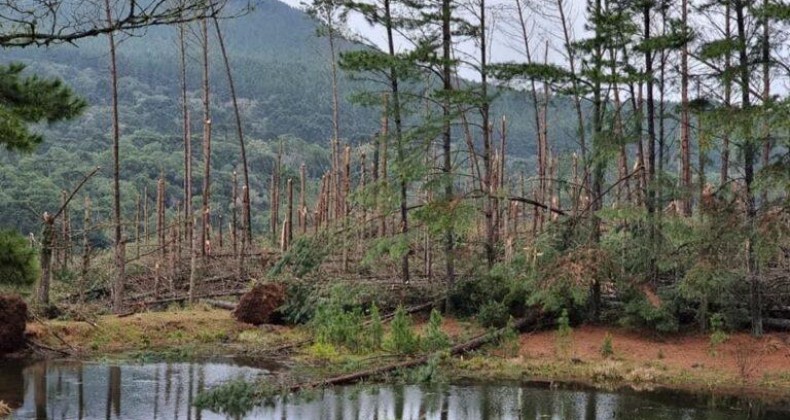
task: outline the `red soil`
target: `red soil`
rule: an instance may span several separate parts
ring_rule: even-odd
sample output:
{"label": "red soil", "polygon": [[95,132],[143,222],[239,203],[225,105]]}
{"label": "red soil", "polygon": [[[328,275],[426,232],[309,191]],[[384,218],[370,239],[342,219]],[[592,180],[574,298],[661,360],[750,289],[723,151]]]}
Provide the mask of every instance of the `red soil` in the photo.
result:
{"label": "red soil", "polygon": [[[603,360],[600,350],[606,334],[611,333],[615,359],[638,363],[659,362],[671,369],[683,370],[692,369],[705,369],[737,375],[746,374],[755,378],[763,377],[766,373],[777,374],[786,373],[790,375],[790,333],[770,333],[759,339],[740,333],[730,335],[727,341],[719,345],[712,352],[710,336],[698,334],[676,335],[664,338],[652,338],[639,333],[621,329],[592,326],[584,326],[574,329],[571,356],[586,361]],[[528,358],[555,358],[555,335],[553,331],[544,331],[531,334],[523,334],[520,339],[520,354]]]}

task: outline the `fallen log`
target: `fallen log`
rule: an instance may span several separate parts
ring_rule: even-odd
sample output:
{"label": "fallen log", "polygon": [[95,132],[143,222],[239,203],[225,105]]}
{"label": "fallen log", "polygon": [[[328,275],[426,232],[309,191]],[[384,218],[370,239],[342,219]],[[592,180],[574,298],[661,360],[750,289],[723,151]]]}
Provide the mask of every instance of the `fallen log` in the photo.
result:
{"label": "fallen log", "polygon": [[[350,384],[396,370],[416,367],[428,363],[432,354],[427,354],[417,358],[371,369],[306,383],[294,385],[289,388],[289,392],[296,392],[305,389],[309,389],[319,387]],[[450,354],[453,356],[464,354],[479,348],[498,339],[507,332],[507,328],[503,328],[492,332],[480,335],[464,343],[458,344],[450,348]],[[534,324],[540,319],[541,311],[535,311],[526,317],[516,320],[512,327],[519,331],[530,325]]]}
{"label": "fallen log", "polygon": [[204,300],[202,301],[211,306],[222,309],[233,310],[237,307],[236,303],[218,300],[210,299],[202,299]]}
{"label": "fallen log", "polygon": [[790,330],[790,319],[772,318],[764,318],[763,321],[764,326],[775,329]]}

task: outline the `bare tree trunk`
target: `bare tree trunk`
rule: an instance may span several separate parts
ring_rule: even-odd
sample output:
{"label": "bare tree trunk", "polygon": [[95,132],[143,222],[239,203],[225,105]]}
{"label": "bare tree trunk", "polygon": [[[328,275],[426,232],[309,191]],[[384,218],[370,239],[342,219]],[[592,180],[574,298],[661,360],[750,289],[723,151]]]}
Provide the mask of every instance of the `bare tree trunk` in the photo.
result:
{"label": "bare tree trunk", "polygon": [[[590,185],[588,153],[586,142],[585,123],[581,102],[581,95],[576,77],[572,77],[572,82],[574,106],[577,116],[578,130],[578,134],[580,142],[583,173],[583,180],[584,190],[590,191]],[[568,22],[565,11],[564,4],[565,0],[557,0],[558,9],[559,15],[563,30],[563,37],[565,50],[568,57],[569,67],[572,75],[576,76],[576,67],[575,52]]]}
{"label": "bare tree trunk", "polygon": [[[768,105],[772,101],[771,97],[770,80],[771,59],[770,20],[767,13],[769,5],[769,0],[763,0],[764,15],[761,19],[761,23],[763,28],[761,43],[762,75],[763,86],[762,99],[763,105]],[[772,147],[772,142],[770,118],[764,118],[763,125],[763,138],[762,163],[763,167],[767,167],[770,163]],[[761,205],[765,205],[767,198],[767,192],[765,189],[761,194]]]}
{"label": "bare tree trunk", "polygon": [[348,272],[349,268],[349,235],[348,230],[350,215],[350,208],[348,198],[350,191],[350,147],[346,146],[344,149],[343,162],[343,201],[342,205],[343,211],[343,224],[344,228],[343,239],[344,241],[342,261],[343,267],[343,271]]}
{"label": "bare tree trunk", "polygon": [[146,246],[149,240],[149,217],[148,204],[147,185],[145,185],[144,188],[142,200],[143,200],[143,235]]}
{"label": "bare tree trunk", "polygon": [[[450,117],[451,112],[449,94],[453,89],[451,77],[453,73],[451,60],[452,46],[451,15],[451,0],[442,0],[442,65],[442,75],[443,89],[446,94],[442,105],[443,113],[442,145],[443,157],[442,173],[446,177],[443,199],[450,203],[454,196],[452,174],[452,143]],[[454,256],[455,233],[453,228],[449,225],[444,234],[444,245],[446,280],[448,287],[453,287],[455,283],[455,267]]]}
{"label": "bare tree trunk", "polygon": [[[759,269],[754,248],[756,212],[755,200],[753,188],[754,172],[755,146],[750,131],[750,126],[746,125],[743,148],[745,193],[748,235],[746,247],[747,253],[747,277],[750,283],[750,311],[752,327],[752,335],[759,336],[763,335],[762,312],[762,299],[760,285]],[[742,109],[747,112],[751,109],[749,58],[747,50],[747,33],[745,12],[748,6],[746,0],[736,0],[733,4],[735,8],[738,41],[740,87],[742,95]]]}
{"label": "bare tree trunk", "polygon": [[185,234],[187,243],[191,243],[193,231],[191,224],[193,222],[192,197],[192,158],[191,135],[191,126],[187,92],[187,77],[185,28],[184,24],[179,24],[179,41],[181,84],[183,131],[184,157],[184,190],[183,194],[184,200],[184,208]]}
{"label": "bare tree trunk", "polygon": [[211,148],[211,124],[209,78],[208,34],[207,15],[201,20],[202,38],[203,80],[203,155],[204,173],[202,199],[202,209],[201,254],[204,258],[208,251],[210,236],[210,209],[209,205],[210,201]]}
{"label": "bare tree trunk", "polygon": [[[195,295],[196,281],[195,277],[196,275],[196,261],[197,251],[195,241],[196,243],[196,237],[195,232],[192,232],[189,236],[191,237],[190,246],[189,280],[189,305],[193,304]],[[190,215],[192,216],[192,222],[188,224],[191,226],[194,231],[196,223],[194,215]]]}
{"label": "bare tree trunk", "polygon": [[[537,172],[538,176],[539,192],[535,198],[538,202],[543,202],[545,193],[545,143],[544,139],[545,127],[545,108],[539,103],[536,85],[534,80],[530,80],[530,84],[532,97],[532,104],[535,120],[535,132],[538,140],[537,151],[538,168]],[[524,17],[522,6],[520,0],[516,0],[517,11],[528,65],[533,62],[530,47],[526,21]],[[533,213],[533,230],[535,234],[540,228],[543,215],[536,207]],[[566,23],[565,21],[562,0],[558,0],[558,6],[564,30]],[[570,54],[571,66],[575,65]],[[583,130],[579,132],[583,139],[584,134]],[[582,146],[585,142],[582,138]],[[579,122],[583,121],[579,118]]]}
{"label": "bare tree trunk", "polygon": [[71,248],[71,238],[70,215],[67,201],[67,191],[63,190],[62,193],[62,197],[63,215],[61,225],[61,234],[62,242],[61,247],[62,256],[61,269],[68,269],[70,260]]}
{"label": "bare tree trunk", "polygon": [[40,256],[41,274],[36,293],[36,304],[43,307],[49,304],[49,294],[51,281],[52,261],[52,257],[55,241],[55,229],[54,225],[55,219],[46,212],[43,217],[43,226]]}
{"label": "bare tree trunk", "polygon": [[237,213],[238,199],[238,186],[237,173],[238,172],[234,171],[232,177],[232,201],[231,224],[230,228],[231,234],[233,252],[235,257],[238,257]]}
{"label": "bare tree trunk", "polygon": [[[648,164],[647,195],[646,200],[648,216],[650,245],[653,249],[650,255],[648,263],[649,278],[654,280],[658,276],[656,261],[659,246],[656,215],[658,211],[656,207],[656,145],[655,122],[654,82],[653,65],[653,56],[652,52],[649,48],[645,50],[645,74],[646,82],[647,118]],[[651,13],[652,3],[648,2],[643,5],[644,29],[644,38],[646,43],[650,43]]]}
{"label": "bare tree trunk", "polygon": [[[235,86],[223,37],[220,28],[217,17],[213,15],[213,19],[218,41],[223,59],[228,80],[232,101],[236,126],[240,147],[240,152],[242,163],[244,182],[244,186],[249,192],[250,188],[247,157],[240,113]],[[244,233],[247,237],[248,242],[252,240],[251,220],[245,218],[244,223],[245,229]],[[245,207],[242,213],[250,217],[250,209]]]}
{"label": "bare tree trunk", "polygon": [[285,250],[289,249],[293,241],[293,183],[291,177],[287,181],[287,192],[288,190],[287,203],[286,228],[285,243],[283,247]]}
{"label": "bare tree trunk", "polygon": [[279,217],[280,195],[280,179],[282,155],[282,148],[280,144],[271,180],[270,203],[270,223],[271,227],[272,243],[275,244],[279,241],[277,238],[279,230]]}
{"label": "bare tree trunk", "polygon": [[165,209],[165,184],[163,176],[161,175],[157,182],[157,199],[156,203],[157,209],[157,219],[156,223],[157,229],[157,246],[159,247],[162,257],[164,257],[166,253],[165,245],[166,241]]}
{"label": "bare tree trunk", "polygon": [[485,244],[485,250],[487,265],[490,270],[493,266],[496,258],[495,251],[494,200],[493,196],[495,192],[493,182],[494,171],[492,159],[492,148],[490,114],[490,105],[488,95],[487,64],[486,21],[486,5],[485,0],[479,0],[478,6],[479,10],[480,62],[479,70],[481,79],[480,87],[481,91],[481,101],[480,110],[482,130],[484,173],[483,177],[484,189],[484,210],[486,239]]}
{"label": "bare tree trunk", "polygon": [[[722,143],[720,175],[720,184],[724,185],[728,182],[729,176],[730,144],[730,130],[726,129],[722,136]],[[732,78],[727,76],[724,80],[724,106],[729,112],[732,105]],[[731,22],[731,2],[725,2],[725,38],[730,40],[732,35]],[[731,53],[729,49],[725,56],[725,71],[729,71],[731,67]]]}
{"label": "bare tree trunk", "polygon": [[306,167],[303,162],[300,166],[300,181],[299,204],[298,217],[299,225],[299,229],[302,235],[306,234],[307,224],[307,217],[306,194]]}
{"label": "bare tree trunk", "polygon": [[86,194],[84,201],[83,233],[82,238],[82,261],[80,274],[79,295],[79,301],[82,305],[85,301],[85,293],[88,279],[87,279],[90,263],[90,256],[91,248],[88,234],[91,228],[91,199]]}
{"label": "bare tree trunk", "polygon": [[[113,32],[108,32],[110,51],[110,67],[112,103],[111,107],[113,152],[113,219],[114,229],[114,254],[116,270],[112,293],[113,312],[120,313],[123,305],[123,297],[125,282],[125,250],[123,239],[121,212],[120,181],[120,164],[119,151],[120,135],[118,101],[118,81],[116,55],[116,46]],[[109,0],[105,0],[106,18],[108,25],[113,25],[113,19]]]}
{"label": "bare tree trunk", "polygon": [[[409,231],[408,218],[407,189],[408,185],[404,165],[406,161],[406,153],[403,142],[402,133],[402,116],[399,77],[395,68],[390,66],[389,75],[390,88],[392,96],[392,109],[395,128],[396,160],[399,166],[398,181],[399,188],[400,214],[400,234],[406,237]],[[388,53],[390,57],[394,57],[396,53],[394,45],[394,25],[391,10],[391,4],[390,0],[384,0],[385,26],[387,35],[388,49]],[[405,283],[409,282],[409,257],[410,251],[406,251],[401,258],[401,280]]]}
{"label": "bare tree trunk", "polygon": [[337,142],[340,138],[339,105],[339,88],[337,70],[336,35],[332,16],[327,16],[326,22],[328,27],[328,40],[330,51],[330,63],[332,86],[332,118],[333,140]]}
{"label": "bare tree trunk", "polygon": [[[381,188],[385,191],[388,184],[388,153],[389,131],[389,96],[383,95],[383,108],[381,126],[381,132],[379,148],[379,166],[380,172],[378,177],[381,182]],[[379,237],[384,237],[387,233],[387,226],[385,214],[388,210],[384,205],[383,195],[379,193],[378,200],[380,215],[379,213],[380,220]]]}
{"label": "bare tree trunk", "polygon": [[[681,77],[681,119],[680,123],[681,135],[681,172],[680,176],[681,190],[681,211],[684,216],[689,216],[691,213],[691,181],[690,158],[690,130],[689,111],[688,88],[689,71],[688,66],[688,45],[684,44],[681,51],[681,65],[680,69]],[[681,10],[681,22],[684,31],[688,31],[688,0],[683,0]]]}

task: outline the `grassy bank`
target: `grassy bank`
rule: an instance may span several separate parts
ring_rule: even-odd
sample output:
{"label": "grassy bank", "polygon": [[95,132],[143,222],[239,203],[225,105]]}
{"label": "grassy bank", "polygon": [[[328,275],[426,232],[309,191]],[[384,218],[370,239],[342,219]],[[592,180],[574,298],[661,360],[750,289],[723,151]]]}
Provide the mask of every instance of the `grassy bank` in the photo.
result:
{"label": "grassy bank", "polygon": [[[644,336],[629,330],[594,327],[582,327],[562,334],[548,331],[521,334],[462,357],[436,357],[427,368],[413,372],[394,372],[407,380],[503,380],[526,381],[536,380],[580,382],[605,388],[628,386],[647,388],[659,386],[709,392],[744,393],[790,398],[790,346],[787,335],[771,334],[757,340],[742,334],[720,337],[715,340],[700,334],[659,337]],[[28,325],[28,335],[37,342],[72,353],[72,357],[83,359],[183,359],[219,356],[273,357],[287,360],[294,371],[283,380],[297,381],[312,380],[365,369],[400,360],[404,357],[389,350],[352,349],[325,343],[316,343],[300,346],[287,353],[271,353],[282,346],[311,338],[311,332],[305,327],[264,326],[256,327],[235,322],[228,311],[197,307],[188,310],[142,313],[127,317],[103,316],[91,322],[63,321],[36,322]],[[441,329],[452,342],[462,342],[484,331],[476,323],[447,319],[441,322]],[[425,336],[429,328],[428,321],[416,321],[413,329],[417,335]],[[385,326],[385,335],[390,335],[389,326]]]}
{"label": "grassy bank", "polygon": [[140,313],[126,317],[110,315],[100,316],[90,322],[80,321],[53,321],[28,323],[27,336],[47,347],[63,350],[75,358],[86,359],[151,357],[185,359],[225,355],[258,355],[284,344],[304,339],[309,334],[305,329],[276,326],[257,327],[236,322],[227,311],[198,306],[190,309]]}

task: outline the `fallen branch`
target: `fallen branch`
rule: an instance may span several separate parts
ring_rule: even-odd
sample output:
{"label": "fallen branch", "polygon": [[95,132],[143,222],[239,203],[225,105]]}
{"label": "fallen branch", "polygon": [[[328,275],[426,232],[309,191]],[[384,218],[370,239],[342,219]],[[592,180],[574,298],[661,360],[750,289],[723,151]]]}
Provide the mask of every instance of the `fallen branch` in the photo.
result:
{"label": "fallen branch", "polygon": [[27,339],[27,344],[30,349],[35,351],[39,349],[44,350],[50,352],[58,353],[65,356],[70,356],[74,355],[71,352],[61,349],[50,347],[31,339]]}
{"label": "fallen branch", "polygon": [[236,306],[236,304],[232,302],[223,301],[211,299],[205,299],[202,301],[209,305],[217,308],[231,310],[231,311],[235,310]]}
{"label": "fallen branch", "polygon": [[775,329],[790,330],[790,319],[772,318],[763,318],[763,324],[767,327],[773,328]]}
{"label": "fallen branch", "polygon": [[53,336],[64,345],[70,349],[74,353],[78,353],[78,350],[63,338],[55,331],[50,328],[38,315],[33,314],[33,319],[42,325],[47,332]]}

